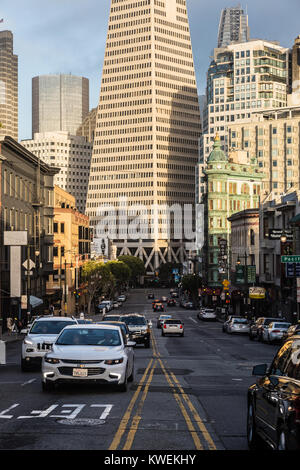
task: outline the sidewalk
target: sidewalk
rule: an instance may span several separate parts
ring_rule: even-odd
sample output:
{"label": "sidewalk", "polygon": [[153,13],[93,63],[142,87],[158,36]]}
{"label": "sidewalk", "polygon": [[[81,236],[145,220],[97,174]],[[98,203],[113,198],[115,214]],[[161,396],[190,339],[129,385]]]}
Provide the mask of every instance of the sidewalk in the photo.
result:
{"label": "sidewalk", "polygon": [[18,334],[14,333],[9,335],[6,331],[5,333],[0,334],[0,341],[5,341],[3,342],[8,343],[22,340],[23,339],[25,335],[21,334]]}

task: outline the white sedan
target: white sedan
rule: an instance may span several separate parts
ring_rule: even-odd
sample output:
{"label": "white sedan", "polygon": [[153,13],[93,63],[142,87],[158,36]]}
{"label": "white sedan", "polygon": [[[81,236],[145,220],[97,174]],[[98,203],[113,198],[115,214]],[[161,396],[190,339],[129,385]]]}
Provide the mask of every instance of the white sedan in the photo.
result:
{"label": "white sedan", "polygon": [[133,342],[127,342],[126,337],[119,326],[104,324],[93,324],[91,325],[76,325],[65,328],[54,343],[51,352],[48,352],[43,359],[42,366],[42,386],[44,391],[54,389],[55,384],[66,383],[88,383],[111,384],[117,385],[120,391],[127,391],[127,381],[132,381],[134,376],[134,355],[132,347],[136,344]]}
{"label": "white sedan", "polygon": [[283,335],[288,329],[291,325],[290,323],[278,322],[272,322],[265,328],[264,328],[262,336],[263,341],[269,342],[270,343],[278,341],[282,341]]}
{"label": "white sedan", "polygon": [[163,322],[162,327],[162,336],[164,336],[167,334],[176,334],[182,336],[184,336],[184,324],[180,321],[182,320],[172,319],[168,319]]}
{"label": "white sedan", "polygon": [[240,333],[249,334],[250,329],[250,325],[247,319],[242,317],[241,318],[235,317],[229,322],[226,332],[231,334],[234,333]]}
{"label": "white sedan", "polygon": [[205,309],[201,309],[197,316],[198,316],[199,319],[204,320],[209,320],[214,321],[217,319],[217,315],[215,310],[214,309],[210,309],[206,308]]}

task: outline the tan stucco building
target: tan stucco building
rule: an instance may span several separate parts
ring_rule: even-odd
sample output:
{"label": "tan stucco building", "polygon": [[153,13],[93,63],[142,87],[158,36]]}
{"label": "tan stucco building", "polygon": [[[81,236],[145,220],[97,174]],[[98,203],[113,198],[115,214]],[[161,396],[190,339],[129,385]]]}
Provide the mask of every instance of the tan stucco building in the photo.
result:
{"label": "tan stucco building", "polygon": [[61,309],[68,314],[74,314],[76,311],[76,299],[75,290],[81,294],[80,287],[80,274],[81,268],[85,261],[89,259],[90,255],[90,240],[89,217],[76,210],[75,199],[73,196],[57,186],[54,187],[54,197],[55,201],[53,230],[54,234],[54,238],[53,259],[55,274],[49,277],[48,290],[57,293],[57,300],[61,297]]}

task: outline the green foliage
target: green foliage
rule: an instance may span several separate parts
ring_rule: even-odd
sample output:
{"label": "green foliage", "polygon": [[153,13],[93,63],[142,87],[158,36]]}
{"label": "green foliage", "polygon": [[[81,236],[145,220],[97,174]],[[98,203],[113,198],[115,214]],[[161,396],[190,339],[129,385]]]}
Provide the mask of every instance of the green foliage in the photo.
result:
{"label": "green foliage", "polygon": [[122,286],[127,282],[128,282],[131,277],[131,270],[129,266],[125,263],[122,261],[115,260],[117,261],[110,261],[106,263],[107,268],[108,267],[115,278],[117,283],[120,285],[118,286]]}
{"label": "green foliage", "polygon": [[202,284],[202,278],[198,275],[194,274],[191,274],[183,276],[181,281],[182,283],[182,287],[183,291],[188,291],[192,297],[194,301],[197,301],[198,297],[198,289],[201,288]]}
{"label": "green foliage", "polygon": [[118,257],[118,260],[121,261],[126,264],[129,268],[131,272],[130,280],[132,281],[136,281],[138,276],[141,276],[145,274],[145,267],[143,262],[140,258],[133,256],[127,255],[123,255]]}

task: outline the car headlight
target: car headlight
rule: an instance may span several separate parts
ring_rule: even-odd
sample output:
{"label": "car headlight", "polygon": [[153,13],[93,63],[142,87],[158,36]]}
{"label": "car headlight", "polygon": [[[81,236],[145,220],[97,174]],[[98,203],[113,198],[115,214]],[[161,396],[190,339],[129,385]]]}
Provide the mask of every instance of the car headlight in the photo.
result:
{"label": "car headlight", "polygon": [[114,365],[118,364],[123,363],[123,358],[119,358],[121,359],[107,360],[105,360],[104,363],[108,365]]}
{"label": "car headlight", "polygon": [[45,362],[52,364],[57,364],[61,361],[59,359],[45,356],[44,358]]}
{"label": "car headlight", "polygon": [[28,339],[24,339],[24,344],[29,345],[33,345],[34,343]]}

